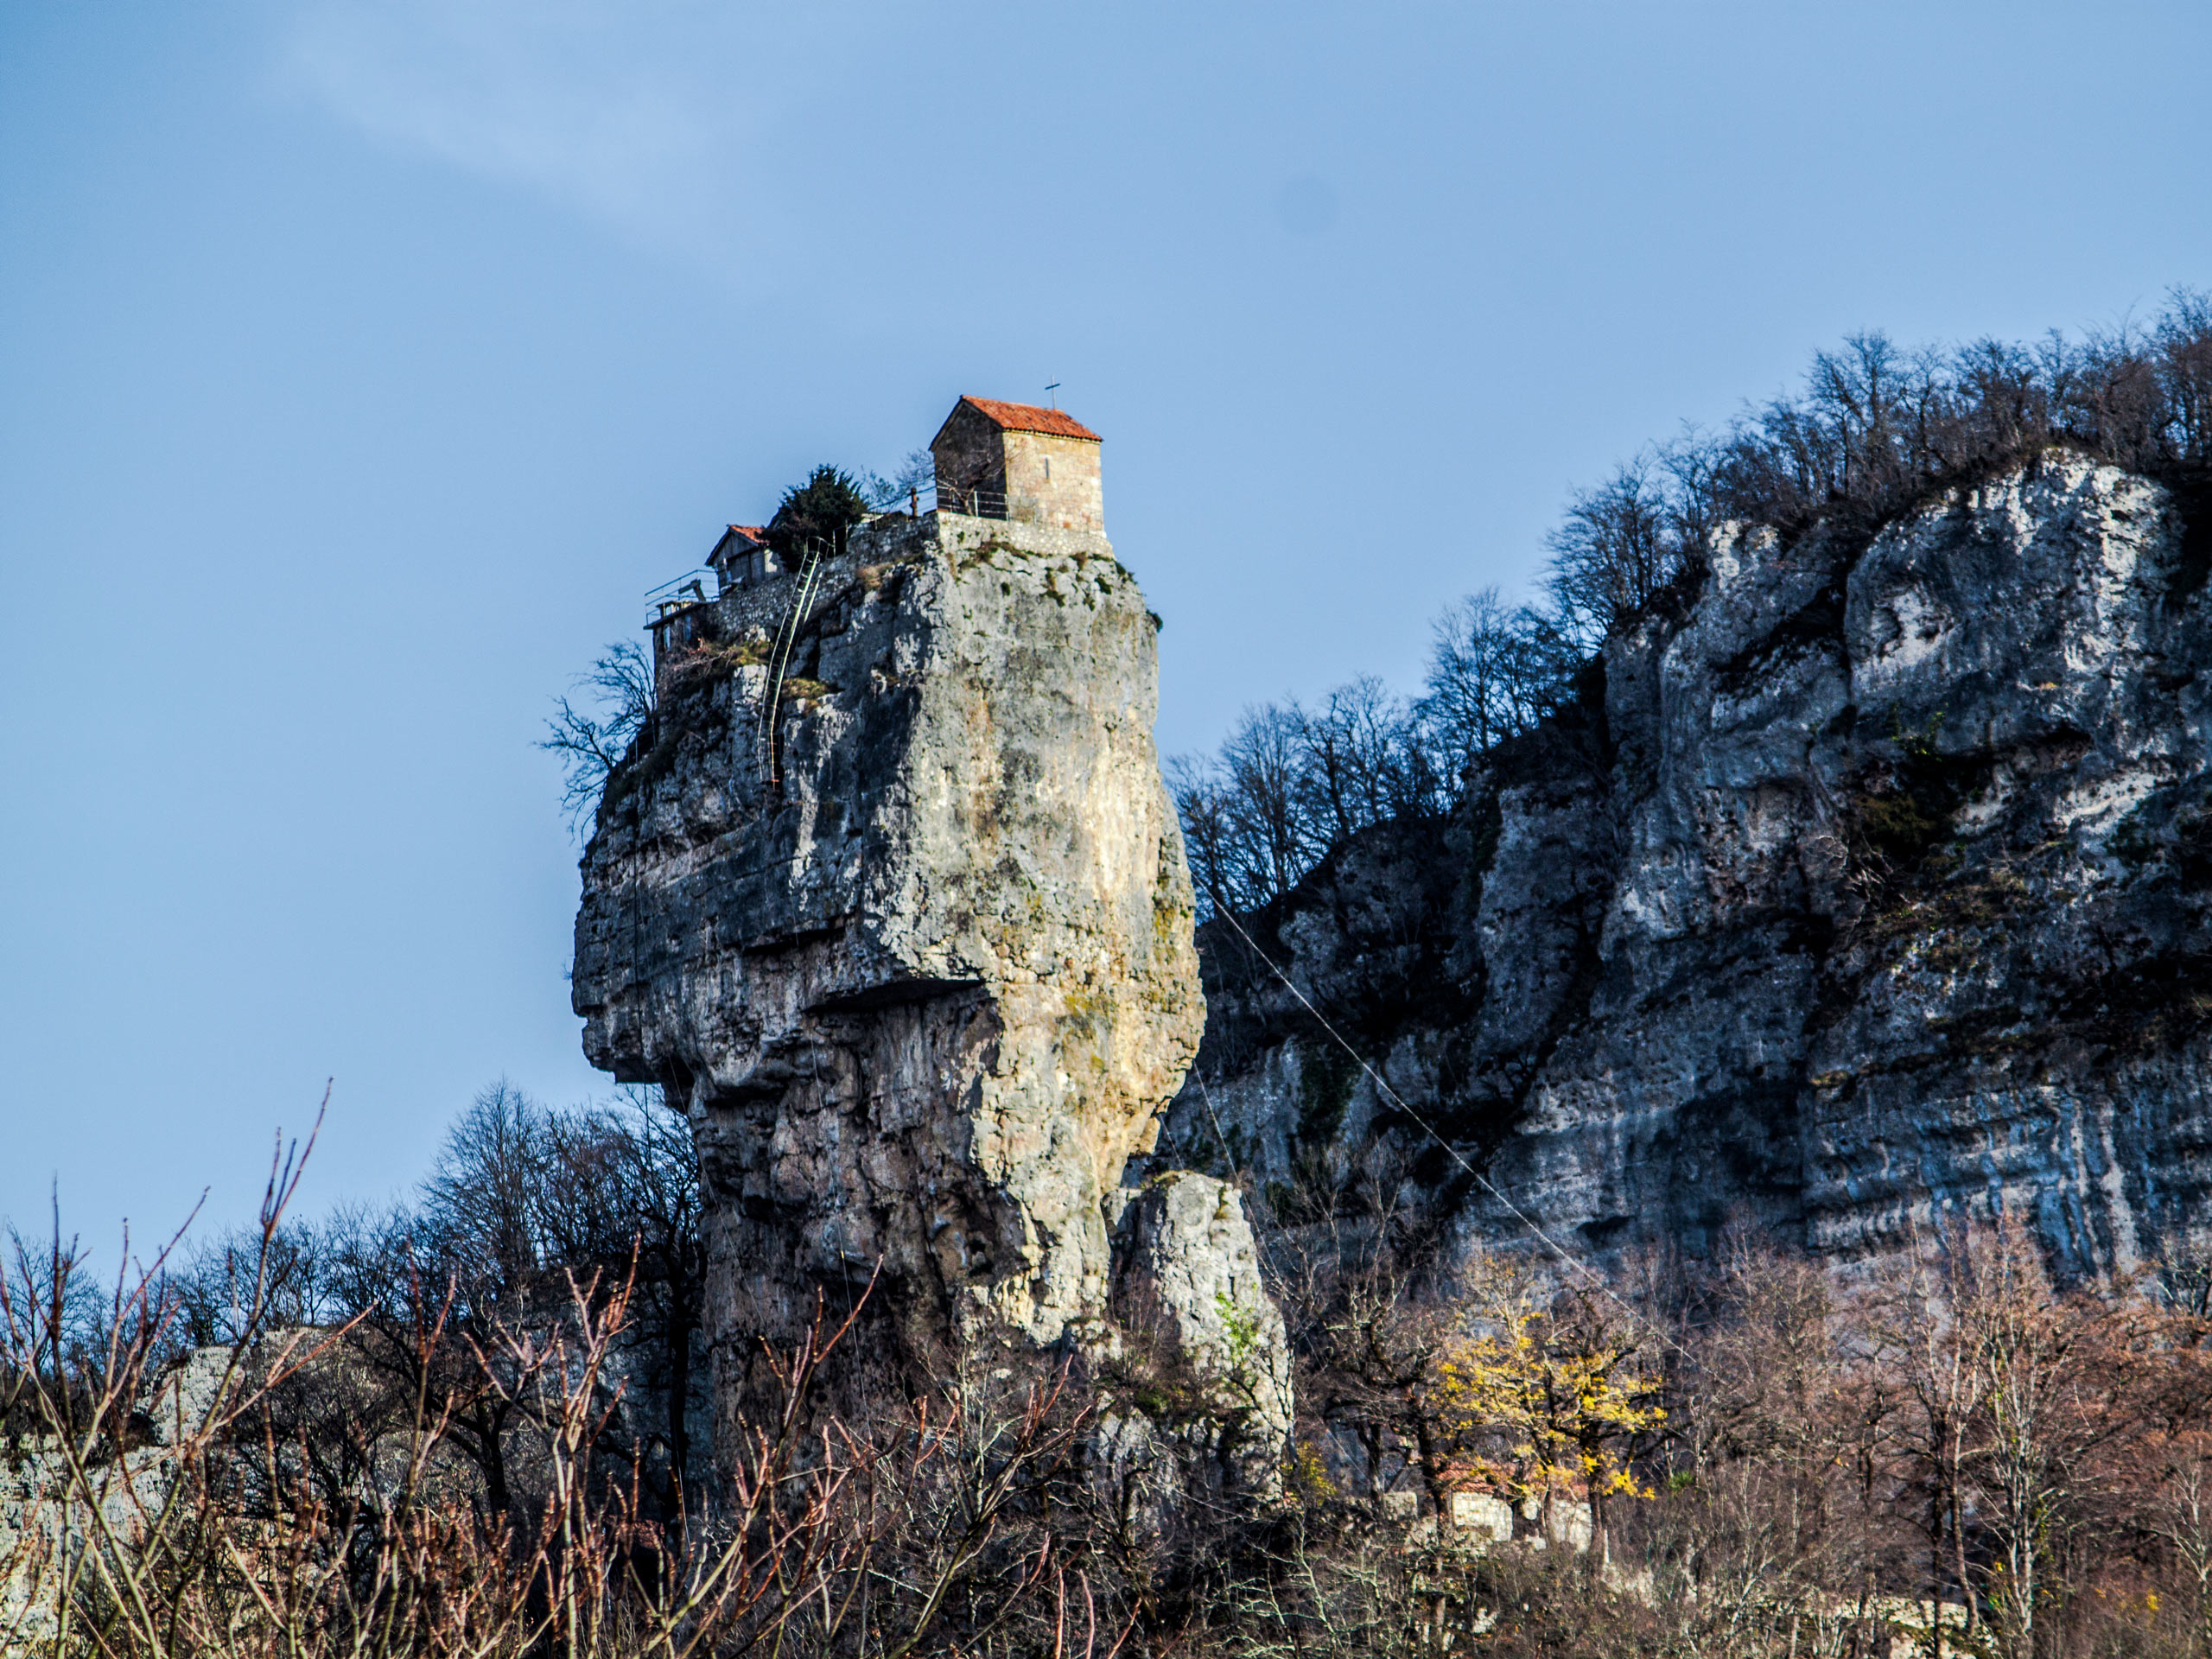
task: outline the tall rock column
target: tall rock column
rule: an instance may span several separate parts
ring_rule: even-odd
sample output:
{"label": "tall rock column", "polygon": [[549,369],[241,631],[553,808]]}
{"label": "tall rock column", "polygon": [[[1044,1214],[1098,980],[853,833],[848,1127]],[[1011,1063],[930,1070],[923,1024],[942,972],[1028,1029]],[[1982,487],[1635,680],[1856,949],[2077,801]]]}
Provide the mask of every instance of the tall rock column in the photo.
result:
{"label": "tall rock column", "polygon": [[923,1342],[988,1309],[1040,1342],[1103,1310],[1109,1289],[1107,1202],[1185,1073],[1203,1030],[1188,870],[1154,746],[1157,621],[1102,533],[938,513],[874,520],[808,582],[791,575],[739,588],[689,620],[694,639],[663,660],[655,720],[610,781],[584,863],[573,989],[589,1058],[624,1080],[660,1084],[689,1114],[703,1167],[718,1379],[812,1317],[818,1291],[837,1303],[881,1269],[874,1305]]}

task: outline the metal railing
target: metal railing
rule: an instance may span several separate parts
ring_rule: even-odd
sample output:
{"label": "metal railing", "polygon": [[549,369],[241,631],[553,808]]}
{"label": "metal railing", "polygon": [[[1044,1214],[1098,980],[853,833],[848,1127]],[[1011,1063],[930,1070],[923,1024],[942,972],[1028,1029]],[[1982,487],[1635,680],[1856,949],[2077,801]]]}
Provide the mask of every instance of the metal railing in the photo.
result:
{"label": "metal railing", "polygon": [[658,620],[691,606],[708,602],[710,596],[706,593],[703,580],[715,574],[703,566],[689,571],[647,592],[644,597],[654,611],[654,620]]}
{"label": "metal railing", "polygon": [[1008,517],[1007,497],[1004,492],[979,489],[959,489],[939,483],[933,492],[935,508],[973,517],[1003,519]]}
{"label": "metal railing", "polygon": [[1007,515],[1007,495],[1002,491],[958,487],[940,482],[929,486],[909,486],[906,502],[892,501],[875,510],[877,513],[896,513],[902,510],[917,518],[931,511],[946,511],[970,516],[1004,519]]}

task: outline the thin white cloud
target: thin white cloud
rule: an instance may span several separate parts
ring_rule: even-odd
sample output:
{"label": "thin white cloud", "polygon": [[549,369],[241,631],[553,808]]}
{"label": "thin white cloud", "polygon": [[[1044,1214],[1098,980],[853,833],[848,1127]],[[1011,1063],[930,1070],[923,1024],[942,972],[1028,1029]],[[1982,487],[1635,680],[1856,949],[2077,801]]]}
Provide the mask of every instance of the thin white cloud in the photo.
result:
{"label": "thin white cloud", "polygon": [[433,157],[484,177],[530,188],[652,243],[709,256],[728,249],[738,237],[748,135],[766,118],[757,93],[734,70],[744,58],[743,17],[731,10],[675,0],[325,0],[293,16],[282,53],[285,80],[342,119],[391,146]]}

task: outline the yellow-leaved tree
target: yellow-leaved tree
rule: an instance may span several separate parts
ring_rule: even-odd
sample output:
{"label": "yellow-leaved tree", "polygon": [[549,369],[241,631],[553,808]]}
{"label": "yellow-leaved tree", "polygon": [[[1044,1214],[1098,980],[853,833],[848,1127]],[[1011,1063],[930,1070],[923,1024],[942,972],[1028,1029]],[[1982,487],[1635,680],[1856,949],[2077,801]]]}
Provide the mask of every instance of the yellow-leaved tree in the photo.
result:
{"label": "yellow-leaved tree", "polygon": [[1548,1287],[1520,1264],[1486,1257],[1470,1265],[1452,1332],[1439,1347],[1425,1395],[1431,1430],[1446,1459],[1446,1480],[1454,1488],[1480,1490],[1539,1506],[1547,1533],[1556,1536],[1555,1505],[1587,1499],[1599,1524],[1606,1498],[1652,1497],[1635,1474],[1635,1453],[1664,1423],[1661,1375],[1641,1357],[1631,1337],[1577,1295]]}

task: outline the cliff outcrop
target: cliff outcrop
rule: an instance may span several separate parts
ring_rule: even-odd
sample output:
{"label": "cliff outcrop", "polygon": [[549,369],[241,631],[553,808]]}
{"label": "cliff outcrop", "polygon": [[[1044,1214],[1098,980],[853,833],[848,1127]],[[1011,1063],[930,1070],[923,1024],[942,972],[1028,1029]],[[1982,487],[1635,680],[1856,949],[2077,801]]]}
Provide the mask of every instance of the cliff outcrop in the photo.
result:
{"label": "cliff outcrop", "polygon": [[[1931,502],[1870,535],[1822,526],[1791,540],[1737,525],[1716,539],[1698,592],[1611,641],[1565,714],[1487,757],[1447,823],[1393,823],[1359,836],[1271,910],[1202,931],[1210,1022],[1198,1065],[1170,1116],[1171,1156],[1251,1170],[1286,1225],[1351,1200],[1402,1203],[1445,1240],[1533,1248],[1534,1227],[1592,1260],[1662,1243],[1701,1253],[1734,1218],[1842,1260],[1886,1252],[1998,1207],[2029,1216],[2068,1270],[2128,1267],[2212,1232],[2212,923],[2211,660],[2212,529],[2147,479],[2058,450],[2033,465]],[[1276,977],[1279,967],[1389,1085],[1389,1098]]]}
{"label": "cliff outcrop", "polygon": [[664,657],[654,719],[609,782],[584,863],[573,990],[590,1060],[626,1080],[660,1084],[689,1114],[701,1159],[709,1239],[710,1329],[724,1385],[762,1337],[787,1338],[813,1317],[817,1290],[839,1304],[882,1269],[874,1306],[924,1344],[987,1313],[1042,1343],[1105,1313],[1116,1191],[1129,1154],[1148,1147],[1202,1033],[1190,879],[1154,747],[1157,621],[1103,533],[944,513],[874,519],[816,571],[746,584],[691,613]]}
{"label": "cliff outcrop", "polygon": [[1202,1478],[1212,1497],[1279,1491],[1283,1452],[1294,1429],[1293,1358],[1284,1318],[1267,1291],[1257,1241],[1236,1186],[1189,1171],[1172,1171],[1147,1180],[1130,1200],[1116,1236],[1115,1314],[1134,1367],[1147,1385],[1131,1394],[1182,1396],[1144,1418],[1122,1412],[1105,1438],[1106,1462],[1125,1474],[1141,1467],[1154,1491]]}

